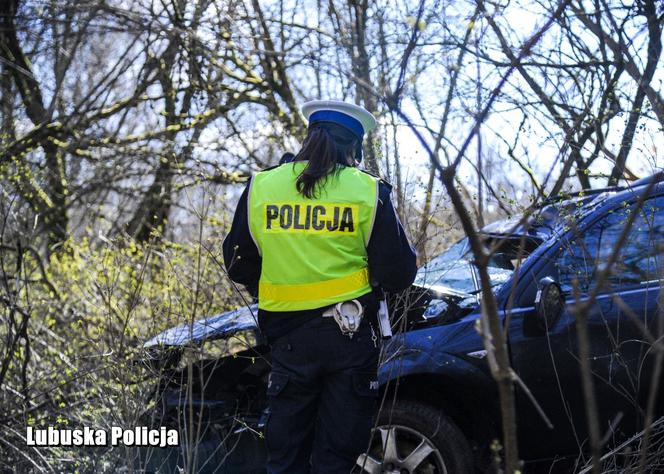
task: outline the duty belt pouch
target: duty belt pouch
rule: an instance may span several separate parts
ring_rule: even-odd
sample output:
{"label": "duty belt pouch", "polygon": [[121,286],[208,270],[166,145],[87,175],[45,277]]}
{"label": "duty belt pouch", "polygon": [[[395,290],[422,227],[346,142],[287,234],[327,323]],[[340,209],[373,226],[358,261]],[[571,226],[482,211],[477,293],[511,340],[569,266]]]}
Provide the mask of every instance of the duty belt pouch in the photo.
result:
{"label": "duty belt pouch", "polygon": [[390,320],[389,316],[389,312],[386,299],[384,297],[380,302],[379,306],[379,310],[377,315],[380,333],[383,339],[388,339],[392,337],[392,332]]}
{"label": "duty belt pouch", "polygon": [[352,338],[354,334],[359,330],[360,325],[363,315],[364,308],[358,300],[355,299],[338,303],[332,308],[332,310],[334,319],[340,328],[342,334],[346,335]]}

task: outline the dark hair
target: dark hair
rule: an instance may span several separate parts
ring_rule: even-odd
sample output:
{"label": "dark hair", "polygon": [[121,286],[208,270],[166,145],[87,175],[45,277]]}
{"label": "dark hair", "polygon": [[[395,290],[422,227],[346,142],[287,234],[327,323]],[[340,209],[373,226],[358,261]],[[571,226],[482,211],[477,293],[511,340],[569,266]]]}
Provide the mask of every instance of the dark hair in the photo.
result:
{"label": "dark hair", "polygon": [[320,187],[324,185],[329,175],[342,169],[337,165],[348,165],[348,159],[354,156],[358,140],[351,132],[336,124],[327,122],[320,122],[310,126],[302,148],[296,157],[296,161],[308,160],[308,164],[298,177],[296,184],[298,192],[308,198],[318,197]]}

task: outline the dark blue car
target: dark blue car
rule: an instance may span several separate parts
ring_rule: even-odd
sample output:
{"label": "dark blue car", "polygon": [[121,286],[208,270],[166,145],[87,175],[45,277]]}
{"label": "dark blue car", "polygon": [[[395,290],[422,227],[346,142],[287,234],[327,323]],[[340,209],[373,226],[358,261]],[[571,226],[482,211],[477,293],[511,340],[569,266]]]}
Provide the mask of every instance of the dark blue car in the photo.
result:
{"label": "dark blue car", "polygon": [[[643,429],[649,405],[652,416],[661,416],[663,406],[653,342],[664,335],[664,316],[660,296],[664,263],[664,184],[661,172],[625,188],[616,188],[551,200],[527,218],[516,217],[488,225],[480,232],[495,249],[489,271],[501,319],[507,331],[511,365],[533,397],[517,386],[517,412],[520,455],[527,460],[576,457],[588,450],[588,434],[581,379],[576,307],[593,296],[587,312],[588,347],[603,446],[610,447]],[[487,352],[477,330],[480,315],[479,280],[466,239],[461,240],[422,267],[411,290],[392,297],[392,321],[396,334],[383,349],[380,379],[383,396],[371,447],[358,461],[358,472],[462,474],[490,469],[492,454],[499,454],[500,419],[498,391],[487,364]],[[199,472],[261,472],[265,456],[261,434],[266,404],[265,385],[269,367],[269,350],[257,333],[253,306],[166,331],[145,343],[162,378],[155,397],[159,404],[154,423],[179,427],[185,441],[180,451],[151,453],[148,465],[165,472],[187,464]]]}

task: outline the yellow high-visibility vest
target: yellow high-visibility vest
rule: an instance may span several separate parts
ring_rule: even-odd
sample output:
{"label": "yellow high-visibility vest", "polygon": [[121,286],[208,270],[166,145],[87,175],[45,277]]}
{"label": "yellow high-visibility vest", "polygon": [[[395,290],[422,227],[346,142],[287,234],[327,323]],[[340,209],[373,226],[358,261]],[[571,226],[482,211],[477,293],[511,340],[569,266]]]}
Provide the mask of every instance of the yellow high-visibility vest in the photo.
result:
{"label": "yellow high-visibility vest", "polygon": [[338,171],[328,176],[317,198],[307,199],[296,190],[296,180],[307,164],[302,160],[261,172],[254,176],[250,185],[248,204],[249,229],[262,257],[262,267],[259,285],[259,308],[271,311],[291,311],[317,308],[358,297],[371,291],[366,250],[373,226],[378,200],[378,179],[355,168],[339,166]]}

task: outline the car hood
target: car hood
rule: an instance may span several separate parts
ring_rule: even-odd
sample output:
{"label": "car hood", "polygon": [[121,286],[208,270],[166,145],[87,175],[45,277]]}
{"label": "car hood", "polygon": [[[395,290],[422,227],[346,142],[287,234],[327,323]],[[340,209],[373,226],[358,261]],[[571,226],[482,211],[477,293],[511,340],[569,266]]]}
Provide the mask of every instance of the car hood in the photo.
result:
{"label": "car hood", "polygon": [[155,336],[144,344],[145,348],[159,345],[168,346],[183,346],[193,344],[199,344],[204,341],[229,337],[241,331],[257,329],[257,305],[243,306],[238,309],[169,329]]}
{"label": "car hood", "polygon": [[[258,306],[254,304],[223,313],[169,329],[155,336],[143,344],[143,348],[148,348],[156,346],[168,346],[175,347],[201,343],[212,340],[226,338],[245,330],[258,330],[257,319]],[[442,285],[432,285],[425,288],[433,292],[435,299],[428,303],[435,308],[430,308],[431,312],[436,308],[440,309],[435,303],[447,302],[445,304],[452,302],[456,304],[473,296]]]}
{"label": "car hood", "polygon": [[426,284],[428,283],[423,283],[419,285],[414,285],[415,287],[419,287],[427,290],[431,292],[433,296],[439,299],[448,299],[456,302],[462,300],[469,298],[473,296],[471,293],[463,292],[442,284],[434,283]]}

